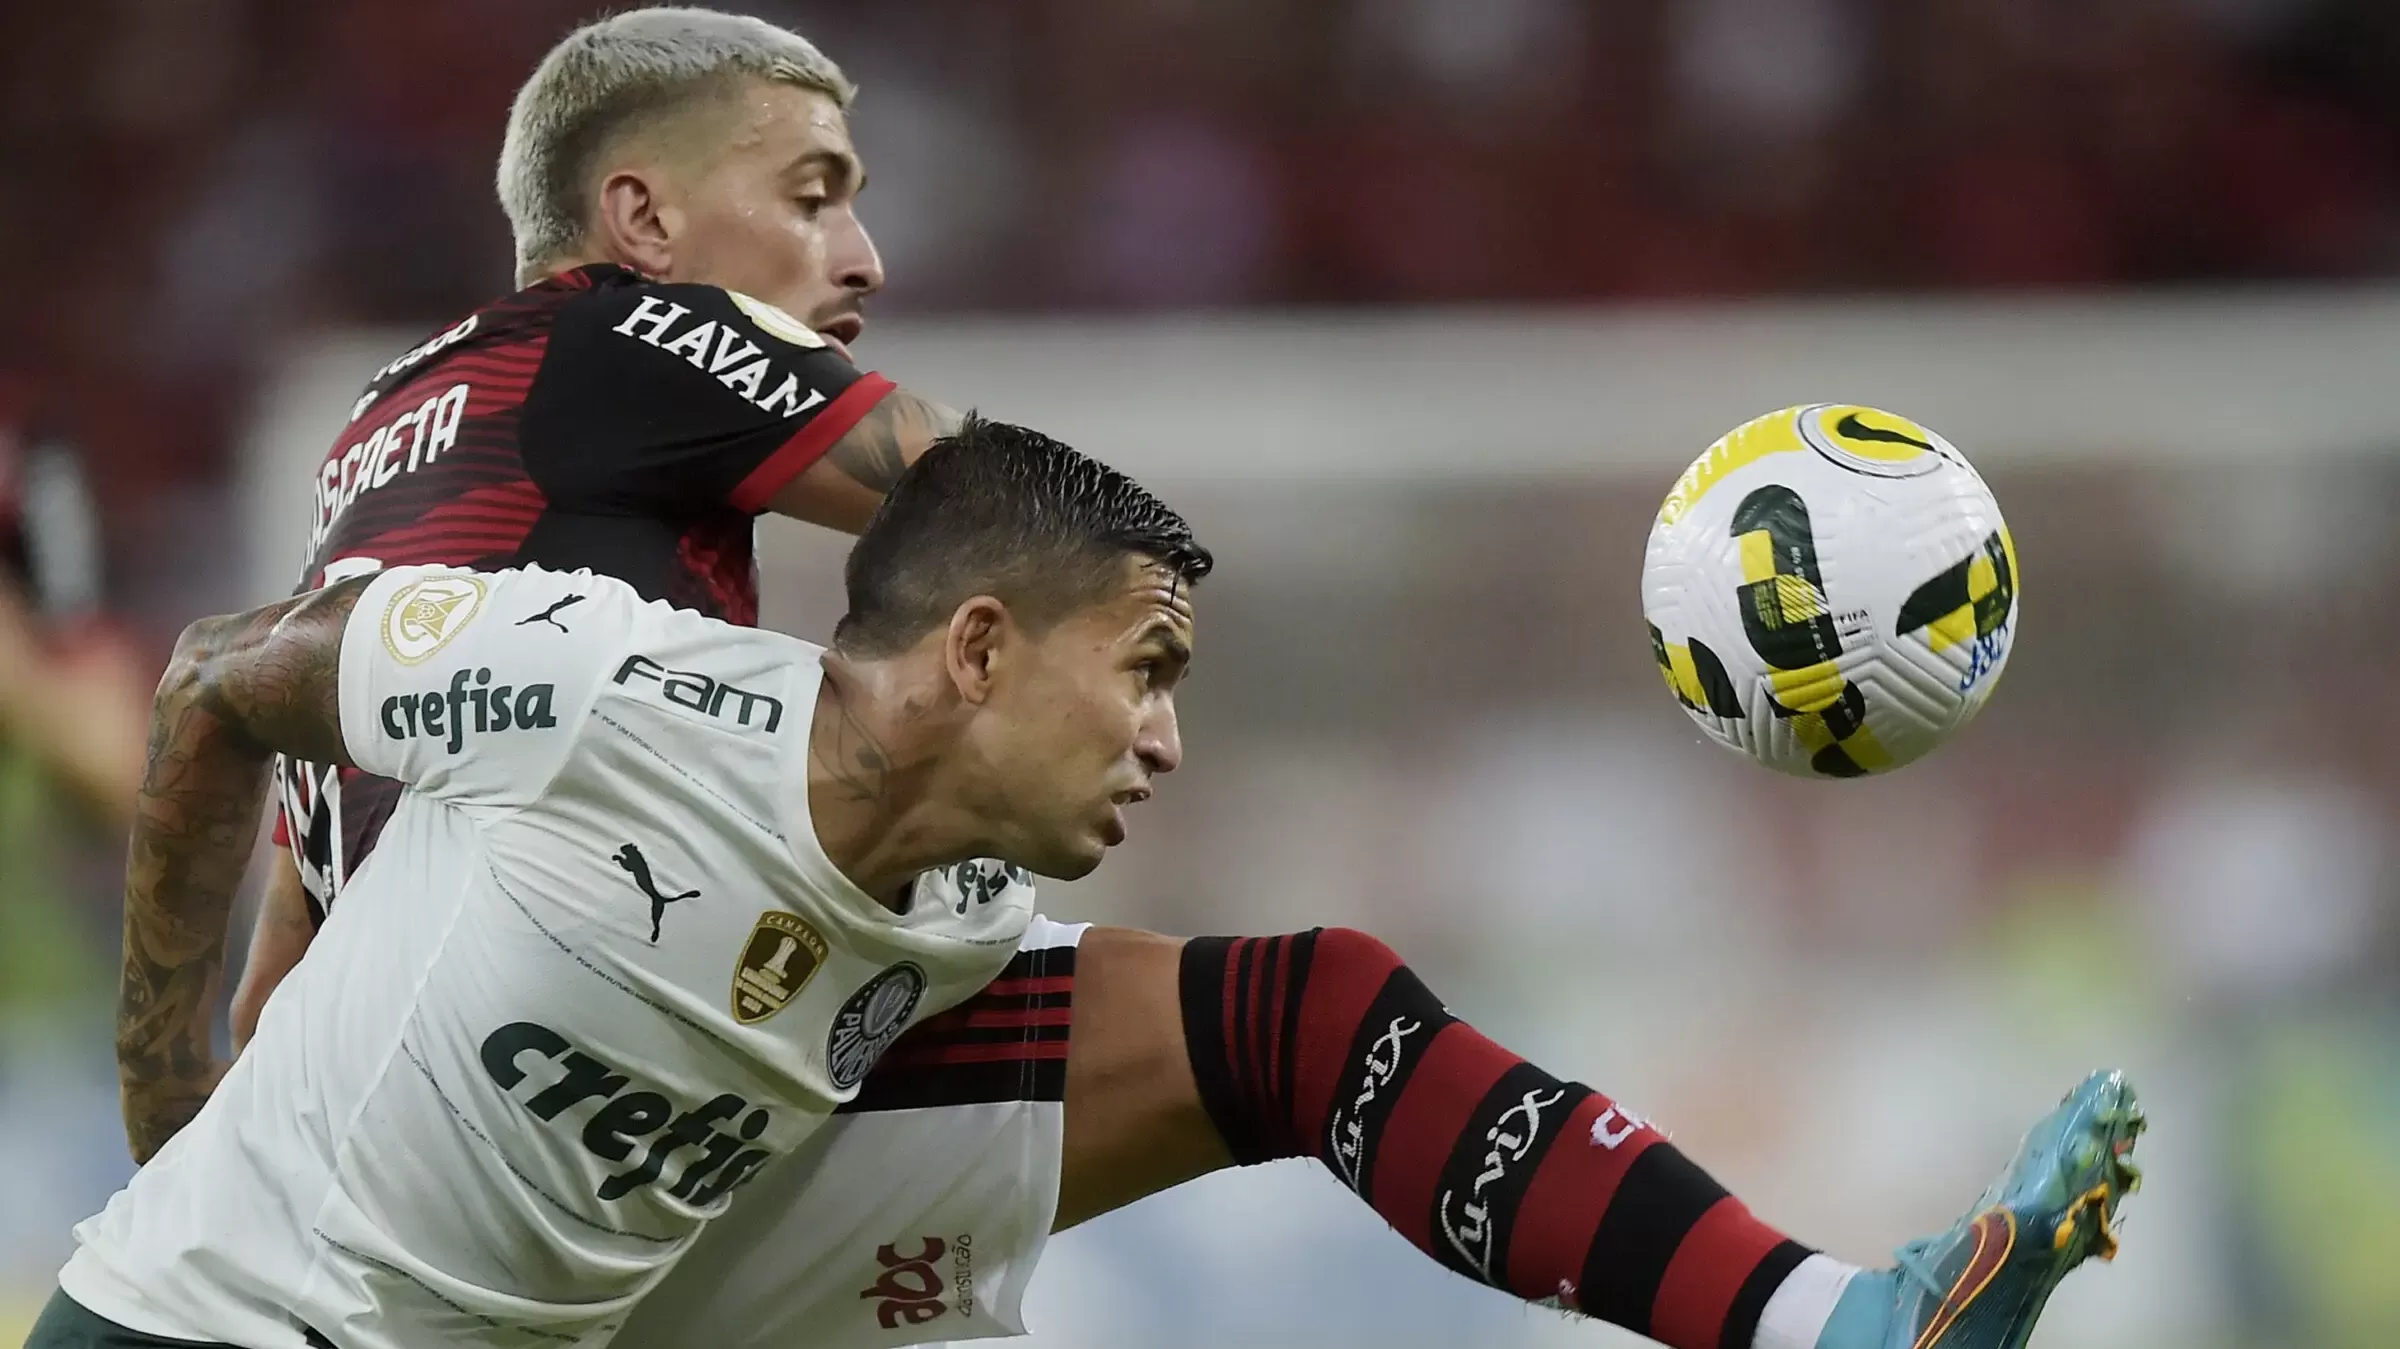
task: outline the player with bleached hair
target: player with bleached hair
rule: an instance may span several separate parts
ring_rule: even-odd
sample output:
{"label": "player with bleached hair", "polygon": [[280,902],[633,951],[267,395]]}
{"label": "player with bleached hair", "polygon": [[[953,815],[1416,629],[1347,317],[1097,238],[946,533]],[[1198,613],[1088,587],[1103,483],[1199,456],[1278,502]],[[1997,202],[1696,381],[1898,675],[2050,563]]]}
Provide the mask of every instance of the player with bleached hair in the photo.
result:
{"label": "player with bleached hair", "polygon": [[[823,1126],[747,1177],[744,1202],[711,1221],[633,1306],[625,1344],[892,1344],[1018,1331],[1018,1301],[1046,1234],[1225,1165],[1315,1155],[1421,1249],[1465,1276],[1683,1346],[2016,1345],[2063,1272],[2102,1247],[2138,1115],[2121,1081],[2096,1077],[2035,1131],[2007,1179],[1958,1227],[1876,1272],[1844,1267],[1764,1226],[1630,1109],[1524,1062],[1456,1019],[1380,941],[1350,930],[1199,940],[1034,922],[984,991],[907,1029]],[[320,475],[316,552],[306,586],[399,564],[586,566],[701,612],[747,622],[756,614],[747,522],[762,507],[852,528],[955,417],[850,366],[845,349],[882,274],[854,208],[864,176],[848,140],[849,85],[815,47],[759,21],[692,10],[646,10],[578,29],[542,62],[511,118],[501,177],[526,289],[435,335],[379,373]],[[145,1156],[187,1119],[214,1080],[205,1018],[229,890],[129,898],[128,948],[150,954],[153,978],[130,986],[119,1037],[131,1131]],[[284,773],[287,821],[330,935],[371,920],[333,904],[401,795],[354,767]],[[639,859],[612,849],[604,877],[665,934],[706,896],[637,842]],[[552,1120],[603,1140],[661,1145],[677,1126],[602,1094],[544,1098]],[[286,885],[241,1000],[245,1021],[297,958],[317,915]],[[779,976],[752,968],[749,947],[722,953],[735,1018],[773,1004]],[[897,810],[913,784],[858,759],[854,789]],[[141,1303],[117,1338],[213,1331]],[[711,704],[721,690],[656,662],[627,676]],[[957,882],[969,909],[1019,888],[981,871]],[[923,1232],[973,1234],[973,1256],[914,1244]],[[536,631],[577,625],[570,606],[516,619]],[[384,1344],[344,1325],[312,1328],[338,1345]],[[109,1267],[105,1225],[78,1261]],[[921,1263],[948,1295],[912,1297]],[[568,1066],[589,1087],[626,1073]]]}

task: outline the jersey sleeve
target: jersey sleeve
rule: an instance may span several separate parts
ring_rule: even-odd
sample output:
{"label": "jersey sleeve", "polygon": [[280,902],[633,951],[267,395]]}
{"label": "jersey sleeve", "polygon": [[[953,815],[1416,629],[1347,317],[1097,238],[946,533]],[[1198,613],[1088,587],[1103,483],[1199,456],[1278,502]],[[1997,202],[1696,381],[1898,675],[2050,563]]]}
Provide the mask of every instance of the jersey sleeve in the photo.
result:
{"label": "jersey sleeve", "polygon": [[894,387],[880,375],[860,371],[835,347],[782,310],[738,293],[703,284],[645,284],[599,288],[570,302],[559,314],[522,412],[519,445],[529,474],[553,504],[566,509],[649,515],[727,508],[757,514],[788,483],[825,453]]}
{"label": "jersey sleeve", "polygon": [[643,602],[624,582],[585,571],[555,572],[537,569],[484,573],[441,567],[404,567],[385,571],[363,592],[344,630],[338,676],[343,740],[356,766],[458,804],[499,807],[521,806],[538,796],[564,764],[602,684],[642,616]]}

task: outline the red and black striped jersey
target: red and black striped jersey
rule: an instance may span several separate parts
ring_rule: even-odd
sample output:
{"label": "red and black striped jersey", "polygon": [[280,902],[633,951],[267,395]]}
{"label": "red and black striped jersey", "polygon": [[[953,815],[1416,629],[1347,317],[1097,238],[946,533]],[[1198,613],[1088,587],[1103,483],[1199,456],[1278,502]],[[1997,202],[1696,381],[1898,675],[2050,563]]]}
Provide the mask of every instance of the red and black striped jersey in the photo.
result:
{"label": "red and black striped jersey", "polygon": [[[396,358],[373,376],[314,477],[309,556],[298,590],[397,565],[440,564],[493,570],[522,565],[591,570],[626,580],[642,594],[735,623],[756,622],[755,515],[890,391],[890,381],[856,369],[840,350],[773,305],[708,285],[659,283],[605,263],[567,271],[483,307]],[[400,791],[397,783],[301,763],[282,764],[279,839],[290,844],[319,916],[373,844]]]}

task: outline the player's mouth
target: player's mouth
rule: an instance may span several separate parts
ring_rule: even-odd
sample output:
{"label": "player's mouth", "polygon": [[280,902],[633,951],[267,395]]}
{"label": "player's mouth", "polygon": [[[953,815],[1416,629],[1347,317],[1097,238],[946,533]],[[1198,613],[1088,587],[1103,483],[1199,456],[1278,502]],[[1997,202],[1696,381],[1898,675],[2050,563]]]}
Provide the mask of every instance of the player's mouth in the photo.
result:
{"label": "player's mouth", "polygon": [[849,355],[848,347],[860,340],[866,326],[864,315],[850,314],[833,320],[817,328],[820,335],[831,339],[841,347],[844,355]]}
{"label": "player's mouth", "polygon": [[1150,790],[1146,785],[1117,793],[1111,797],[1111,809],[1102,830],[1104,841],[1110,848],[1121,844],[1127,837],[1127,829],[1124,812],[1127,807],[1145,800],[1150,796]]}

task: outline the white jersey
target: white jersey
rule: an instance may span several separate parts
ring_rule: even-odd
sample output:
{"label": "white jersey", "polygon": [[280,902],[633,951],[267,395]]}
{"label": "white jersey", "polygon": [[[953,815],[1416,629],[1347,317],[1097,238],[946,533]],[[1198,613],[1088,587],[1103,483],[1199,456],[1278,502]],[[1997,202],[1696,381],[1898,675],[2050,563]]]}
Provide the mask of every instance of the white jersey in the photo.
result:
{"label": "white jersey", "polygon": [[1031,878],[993,862],[969,862],[920,877],[902,914],[856,889],[821,852],[806,804],[809,731],[821,680],[820,647],[642,601],[627,584],[594,574],[404,568],[383,574],[362,594],[341,645],[340,698],[344,740],[355,763],[412,787],[303,963],[269,1000],[257,1035],[203,1111],[78,1236],[62,1289],[95,1314],[148,1334],[276,1349],[330,1341],[347,1349],[603,1345],[757,1169],[817,1131],[902,1030],[976,992],[1008,963],[1030,918]]}
{"label": "white jersey", "polygon": [[1009,968],[967,1002],[910,1030],[871,1074],[858,1096],[795,1153],[770,1163],[676,1269],[638,1306],[616,1342],[621,1349],[873,1349],[1024,1334],[1024,1296],[1055,1219],[1062,1162],[1065,1065],[1081,927],[1035,916]]}

